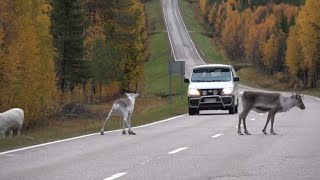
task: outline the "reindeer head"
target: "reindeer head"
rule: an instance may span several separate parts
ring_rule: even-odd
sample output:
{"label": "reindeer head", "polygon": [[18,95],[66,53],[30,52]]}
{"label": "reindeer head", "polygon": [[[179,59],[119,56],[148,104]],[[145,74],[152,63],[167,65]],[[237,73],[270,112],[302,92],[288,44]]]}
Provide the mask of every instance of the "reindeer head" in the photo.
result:
{"label": "reindeer head", "polygon": [[[137,82],[135,86],[135,90],[132,94],[132,91],[128,91],[125,93],[128,98],[132,101],[135,102],[135,99],[140,95],[137,93],[137,89],[138,87]],[[128,89],[130,89],[130,82],[128,85]]]}
{"label": "reindeer head", "polygon": [[303,110],[305,109],[305,106],[302,99],[303,99],[303,96],[299,94],[294,94],[290,97],[294,100],[295,104],[295,106]]}
{"label": "reindeer head", "polygon": [[301,88],[297,89],[297,84],[296,86],[295,84],[294,89],[296,92],[297,93],[293,93],[291,97],[293,100],[294,98],[295,106],[303,110],[305,109],[305,106],[302,100],[303,98],[303,94],[302,96],[300,92],[303,87],[303,85]]}

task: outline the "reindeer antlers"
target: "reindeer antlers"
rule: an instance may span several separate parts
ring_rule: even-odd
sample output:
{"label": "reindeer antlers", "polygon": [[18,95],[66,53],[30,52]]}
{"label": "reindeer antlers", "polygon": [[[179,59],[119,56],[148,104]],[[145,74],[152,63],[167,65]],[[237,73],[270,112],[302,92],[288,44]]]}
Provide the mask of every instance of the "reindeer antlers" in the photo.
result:
{"label": "reindeer antlers", "polygon": [[136,81],[135,85],[135,89],[134,93],[136,94],[137,93],[138,83]]}
{"label": "reindeer antlers", "polygon": [[294,87],[295,94],[293,93],[291,94],[296,95],[296,97],[300,97],[303,98],[304,96],[305,95],[301,94],[301,90],[303,89],[304,85],[303,84],[299,82],[300,89],[299,87],[297,90],[297,86],[299,85],[295,84]]}
{"label": "reindeer antlers", "polygon": [[[136,80],[134,93],[135,95],[137,92],[138,87],[138,83]],[[130,82],[128,82],[128,87],[127,92],[131,93],[132,91],[130,89]]]}

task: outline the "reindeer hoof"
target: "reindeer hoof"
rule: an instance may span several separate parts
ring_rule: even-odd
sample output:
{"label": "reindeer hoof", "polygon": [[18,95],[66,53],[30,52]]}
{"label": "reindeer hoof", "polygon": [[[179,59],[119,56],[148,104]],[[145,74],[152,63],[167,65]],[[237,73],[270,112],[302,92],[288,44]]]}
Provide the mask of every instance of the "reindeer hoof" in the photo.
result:
{"label": "reindeer hoof", "polygon": [[245,135],[240,131],[238,131],[239,136],[240,135]]}
{"label": "reindeer hoof", "polygon": [[104,131],[101,131],[100,134],[103,135],[104,135]]}
{"label": "reindeer hoof", "polygon": [[123,132],[122,130],[122,134],[125,135],[126,133],[125,129]]}
{"label": "reindeer hoof", "polygon": [[269,132],[273,135],[278,135],[276,133],[272,131],[273,132]]}
{"label": "reindeer hoof", "polygon": [[261,131],[266,135],[267,135],[266,131],[264,130]]}
{"label": "reindeer hoof", "polygon": [[129,131],[127,132],[131,135],[135,135],[137,134],[132,131]]}
{"label": "reindeer hoof", "polygon": [[244,133],[247,135],[252,135],[247,131]]}

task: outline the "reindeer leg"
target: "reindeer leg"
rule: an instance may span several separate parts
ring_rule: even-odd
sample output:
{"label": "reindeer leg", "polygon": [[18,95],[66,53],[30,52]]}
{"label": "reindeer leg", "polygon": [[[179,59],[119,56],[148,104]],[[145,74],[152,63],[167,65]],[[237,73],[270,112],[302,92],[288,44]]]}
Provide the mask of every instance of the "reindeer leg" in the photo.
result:
{"label": "reindeer leg", "polygon": [[129,126],[130,128],[128,121],[128,114],[125,114],[124,112],[123,117],[123,129],[122,134],[125,135],[126,133],[124,124],[126,124],[127,128],[128,128],[128,132],[130,135],[129,130]]}
{"label": "reindeer leg", "polygon": [[131,129],[131,120],[132,114],[130,113],[129,112],[128,119],[129,128],[128,133],[131,135],[136,135],[136,133],[134,133]]}
{"label": "reindeer leg", "polygon": [[112,108],[107,117],[100,132],[101,135],[104,135],[104,129],[106,125],[106,124],[109,120],[111,117],[113,113],[113,108]]}
{"label": "reindeer leg", "polygon": [[122,133],[124,136],[126,134],[125,127],[125,120],[123,118],[122,123],[123,130]]}
{"label": "reindeer leg", "polygon": [[20,136],[21,133],[20,132],[22,127],[20,125],[17,130],[17,136]]}
{"label": "reindeer leg", "polygon": [[243,119],[244,129],[244,133],[247,135],[252,135],[247,131],[246,124],[246,118]]}
{"label": "reindeer leg", "polygon": [[271,116],[271,128],[270,133],[273,135],[277,135],[274,131],[273,129],[274,119],[276,112],[274,112]]}
{"label": "reindeer leg", "polygon": [[250,110],[249,111],[247,110],[248,111],[243,111],[239,116],[238,129],[238,133],[239,135],[243,135],[243,133],[241,131],[241,121],[243,118],[243,122],[244,121]]}
{"label": "reindeer leg", "polygon": [[243,119],[244,131],[245,134],[247,135],[251,135],[248,131],[246,127],[246,118],[250,111],[250,109],[246,110],[244,110],[239,116],[238,132],[240,135],[244,135],[241,133],[241,126],[240,128],[241,123],[241,119]]}
{"label": "reindeer leg", "polygon": [[266,123],[262,131],[264,134],[268,134],[266,132],[266,129],[271,117],[271,112],[269,112],[268,115]]}
{"label": "reindeer leg", "polygon": [[0,132],[0,139],[4,139],[5,137],[5,132]]}
{"label": "reindeer leg", "polygon": [[9,129],[9,137],[12,138],[13,132],[12,128],[10,131]]}
{"label": "reindeer leg", "polygon": [[243,135],[243,133],[241,131],[241,121],[243,117],[242,118],[243,111],[239,116],[238,129],[238,133],[239,135]]}

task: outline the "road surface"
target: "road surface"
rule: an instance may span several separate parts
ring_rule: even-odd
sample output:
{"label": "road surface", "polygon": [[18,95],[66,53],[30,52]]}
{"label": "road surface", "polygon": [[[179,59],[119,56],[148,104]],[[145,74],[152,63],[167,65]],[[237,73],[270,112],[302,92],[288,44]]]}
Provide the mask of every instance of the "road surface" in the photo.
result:
{"label": "road surface", "polygon": [[[264,135],[261,131],[265,123],[266,115],[251,112],[247,118],[247,127],[252,136],[239,136],[237,132],[238,114],[229,115],[227,111],[201,111],[199,115],[192,116],[183,115],[141,127],[135,127],[136,136],[122,135],[121,130],[104,133],[106,135],[93,134],[27,148],[4,152],[0,153],[0,180],[110,180],[114,179],[153,180],[173,180],[177,179],[198,180],[263,179],[280,179],[320,179],[320,112],[320,100],[314,97],[306,96],[304,100],[307,109],[303,111],[297,108],[285,113],[280,113],[276,115],[274,131],[279,135]],[[177,6],[176,0],[164,0],[164,11],[167,22],[169,33],[176,60],[187,60],[188,67],[203,63],[193,46],[181,19]],[[252,89],[244,86],[240,86],[240,91]],[[243,111],[240,106],[239,111]]]}

